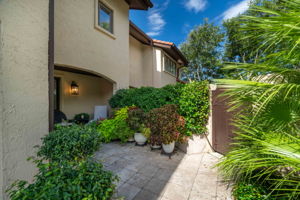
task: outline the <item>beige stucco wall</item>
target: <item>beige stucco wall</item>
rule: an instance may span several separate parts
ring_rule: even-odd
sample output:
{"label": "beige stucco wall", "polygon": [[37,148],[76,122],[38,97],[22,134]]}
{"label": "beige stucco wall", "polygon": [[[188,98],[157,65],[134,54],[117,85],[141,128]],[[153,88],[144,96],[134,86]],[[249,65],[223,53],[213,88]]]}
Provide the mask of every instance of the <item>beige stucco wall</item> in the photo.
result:
{"label": "beige stucco wall", "polygon": [[148,45],[144,45],[138,41],[134,38],[130,36],[130,86],[135,87],[147,86],[158,87],[162,87],[169,84],[176,84],[176,77],[164,71],[163,57],[165,53],[162,49],[153,47]]}
{"label": "beige stucco wall", "polygon": [[11,183],[17,179],[31,180],[36,171],[34,165],[26,160],[29,156],[33,156],[35,151],[33,147],[35,145],[40,144],[40,138],[48,133],[48,40],[49,36],[48,23],[48,18],[49,0],[1,0],[0,3],[1,38],[0,49],[1,54],[0,59],[0,108],[1,112],[0,119],[0,145],[1,150],[0,159],[0,199],[6,199],[4,192]]}
{"label": "beige stucco wall", "polygon": [[147,45],[144,45],[138,41],[134,38],[130,36],[130,86],[135,87],[149,86],[153,86],[153,54],[152,47]]}
{"label": "beige stucco wall", "polygon": [[[55,70],[55,77],[61,77],[61,94],[60,92],[61,111],[66,114],[68,119],[73,119],[75,114],[84,113],[88,113],[93,120],[94,108],[97,105],[108,105],[108,101],[113,93],[113,84],[106,80],[102,78],[63,71]],[[70,94],[70,86],[73,80],[78,84],[79,88],[79,95],[75,96]]]}
{"label": "beige stucco wall", "polygon": [[97,1],[93,0],[58,0],[55,5],[55,63],[61,65],[67,65],[87,69],[101,74],[116,82],[115,89],[125,88],[129,87],[129,22],[128,18],[129,8],[128,4],[123,0],[102,0],[114,11],[114,38],[102,32],[95,28],[95,5]]}
{"label": "beige stucco wall", "polygon": [[[162,87],[169,84],[175,84],[176,82],[176,77],[164,71],[164,66],[163,57],[165,52],[162,49],[158,48],[153,48],[153,62],[155,66],[153,68],[153,86],[156,87]],[[180,65],[176,66],[179,67],[179,66]]]}

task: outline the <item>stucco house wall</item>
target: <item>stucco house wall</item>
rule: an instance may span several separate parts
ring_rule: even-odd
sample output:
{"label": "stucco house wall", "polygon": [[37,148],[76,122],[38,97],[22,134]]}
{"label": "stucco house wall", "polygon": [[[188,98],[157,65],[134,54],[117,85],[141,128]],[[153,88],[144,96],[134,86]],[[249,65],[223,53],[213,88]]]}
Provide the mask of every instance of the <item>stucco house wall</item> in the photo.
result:
{"label": "stucco house wall", "polygon": [[[140,42],[131,36],[130,37],[130,86],[135,87],[149,86],[156,87],[162,87],[169,84],[176,84],[176,77],[164,71],[164,57],[166,53],[162,49],[153,47],[149,45],[145,45]],[[179,67],[178,62],[176,67]]]}
{"label": "stucco house wall", "polygon": [[[54,72],[55,77],[59,77],[61,83],[60,100],[61,106],[60,110],[65,113],[68,119],[73,119],[76,114],[83,113],[88,113],[93,120],[94,111],[95,105],[108,105],[108,101],[113,93],[113,84],[110,82],[102,78],[74,73],[56,70]],[[71,95],[70,90],[70,86],[73,80],[78,84],[79,88],[79,95]]]}
{"label": "stucco house wall", "polygon": [[[161,81],[161,86],[164,86],[168,84],[176,84],[177,80],[176,81],[176,76],[173,75],[169,73],[164,70],[164,56],[166,56],[164,52],[162,54],[162,64],[163,68],[162,66]],[[177,64],[179,63],[176,63],[176,67],[178,68],[181,67]],[[171,58],[174,62],[176,62],[175,60]]]}
{"label": "stucco house wall", "polygon": [[144,73],[142,75],[143,81],[144,79],[144,84],[147,86],[154,86],[153,80],[154,82],[153,75],[153,68],[155,67],[155,63],[153,61],[154,54],[153,53],[153,47],[148,46],[144,46],[143,53],[144,62],[143,60]]}
{"label": "stucco house wall", "polygon": [[152,47],[141,43],[137,40],[131,36],[130,37],[130,86],[132,87],[153,86],[153,70],[152,70],[154,66],[153,63],[153,54]]}
{"label": "stucco house wall", "polygon": [[11,183],[18,179],[32,180],[33,175],[37,172],[35,166],[26,160],[30,156],[34,155],[34,145],[40,144],[40,138],[48,133],[48,127],[49,123],[48,114],[48,46],[49,31],[48,28],[49,4],[49,0],[1,0],[0,5],[0,94],[0,152],[0,199],[8,199],[4,192]]}
{"label": "stucco house wall", "polygon": [[[153,48],[153,62],[155,66],[153,68],[153,86],[156,87],[162,87],[168,84],[175,84],[176,82],[176,77],[164,71],[164,61],[163,57],[165,53],[162,49],[158,48]],[[177,67],[179,67],[178,64]]]}
{"label": "stucco house wall", "polygon": [[144,45],[138,41],[134,38],[130,36],[130,86],[133,87],[140,87],[145,85],[143,78],[144,70],[144,55],[143,48]]}
{"label": "stucco house wall", "polygon": [[113,10],[114,20],[114,35],[112,36],[108,35],[97,29],[95,25],[98,0],[58,0],[55,5],[55,64],[60,65],[66,65],[86,69],[100,74],[117,83],[114,89],[128,88],[129,84],[129,22],[128,18],[129,8],[128,4],[123,0],[101,0]]}

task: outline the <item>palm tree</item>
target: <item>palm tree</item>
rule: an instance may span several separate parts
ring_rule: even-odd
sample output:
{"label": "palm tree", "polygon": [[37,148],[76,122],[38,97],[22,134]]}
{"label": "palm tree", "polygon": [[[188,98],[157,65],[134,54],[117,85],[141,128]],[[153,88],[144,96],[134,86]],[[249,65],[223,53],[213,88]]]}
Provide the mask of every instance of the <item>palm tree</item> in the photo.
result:
{"label": "palm tree", "polygon": [[[283,0],[274,2],[272,6],[266,7],[262,5],[257,5],[250,8],[253,12],[259,12],[264,14],[257,16],[242,16],[245,23],[243,27],[249,34],[245,36],[255,41],[262,41],[260,51],[263,49],[263,57],[259,58],[257,63],[253,64],[229,64],[226,69],[242,69],[243,73],[247,73],[248,80],[218,80],[219,84],[235,86],[225,94],[233,99],[230,103],[232,110],[239,110],[235,124],[238,128],[232,151],[228,153],[218,165],[226,178],[235,181],[251,181],[256,180],[259,184],[263,184],[268,186],[270,190],[269,196],[273,196],[280,199],[298,199],[300,196],[300,73],[299,69],[300,63],[300,0]],[[271,54],[268,53],[270,49],[274,49]]]}

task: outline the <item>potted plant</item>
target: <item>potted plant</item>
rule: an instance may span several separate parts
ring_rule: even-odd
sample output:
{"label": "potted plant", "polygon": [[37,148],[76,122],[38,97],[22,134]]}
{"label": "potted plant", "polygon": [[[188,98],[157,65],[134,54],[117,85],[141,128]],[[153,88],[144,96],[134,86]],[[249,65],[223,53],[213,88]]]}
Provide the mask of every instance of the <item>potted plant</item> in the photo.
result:
{"label": "potted plant", "polygon": [[88,123],[90,118],[89,114],[85,113],[81,113],[76,115],[75,114],[74,121],[76,124],[84,124]]}
{"label": "potted plant", "polygon": [[136,107],[131,107],[128,112],[128,117],[127,122],[130,128],[134,131],[135,131],[134,138],[134,139],[138,145],[143,145],[146,143],[147,139],[147,137],[150,133],[149,134],[150,130],[149,128],[148,130],[144,123],[145,114],[144,114],[143,110],[140,109]]}
{"label": "potted plant", "polygon": [[162,145],[161,139],[160,128],[161,124],[156,120],[159,119],[159,114],[158,109],[152,109],[146,116],[146,121],[147,127],[149,127],[151,131],[151,133],[148,138],[148,139],[150,146],[151,150],[154,150],[161,149]]}
{"label": "potted plant", "polygon": [[183,129],[185,125],[185,121],[183,117],[178,114],[176,105],[169,104],[162,107],[160,108],[154,109],[148,114],[150,115],[149,120],[152,121],[151,126],[150,125],[152,134],[154,132],[153,137],[158,136],[162,144],[163,150],[164,152],[169,154],[173,152],[175,147],[175,142],[179,140],[182,136],[181,137],[181,132]]}

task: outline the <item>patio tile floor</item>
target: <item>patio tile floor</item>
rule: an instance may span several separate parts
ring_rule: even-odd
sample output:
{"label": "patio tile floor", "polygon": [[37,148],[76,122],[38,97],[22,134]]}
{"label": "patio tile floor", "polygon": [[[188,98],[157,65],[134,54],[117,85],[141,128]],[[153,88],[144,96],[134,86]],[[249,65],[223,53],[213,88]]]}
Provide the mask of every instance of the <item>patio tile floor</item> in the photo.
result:
{"label": "patio tile floor", "polygon": [[218,153],[206,153],[187,155],[178,150],[170,159],[166,156],[160,154],[160,151],[150,151],[150,147],[139,147],[132,144],[127,144],[111,143],[109,144],[103,144],[100,150],[95,154],[95,159],[102,161],[106,169],[111,170],[119,176],[120,180],[117,184],[117,192],[114,198],[128,200],[231,200],[230,189],[228,189],[227,184],[222,183],[221,179],[217,172],[216,168],[211,168],[216,164],[220,157]]}

